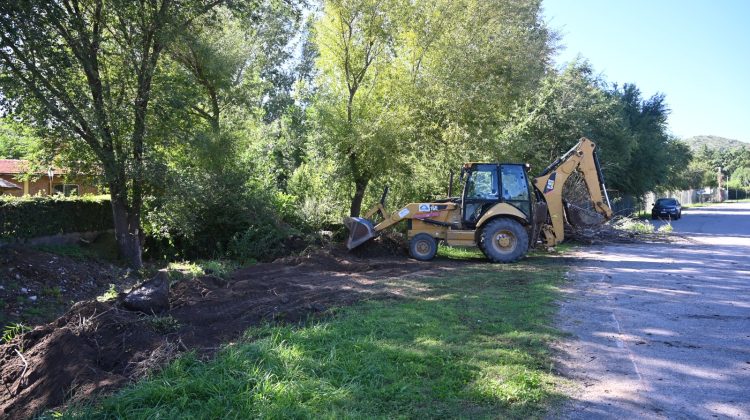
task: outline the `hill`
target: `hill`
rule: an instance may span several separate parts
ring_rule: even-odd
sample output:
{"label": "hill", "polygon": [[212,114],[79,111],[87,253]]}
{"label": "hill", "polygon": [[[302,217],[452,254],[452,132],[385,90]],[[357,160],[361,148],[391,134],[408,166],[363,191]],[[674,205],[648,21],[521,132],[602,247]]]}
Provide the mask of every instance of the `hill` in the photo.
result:
{"label": "hill", "polygon": [[704,144],[706,146],[710,149],[727,150],[732,150],[740,148],[750,148],[750,144],[742,141],[709,135],[701,135],[683,139],[681,140],[688,145],[693,152],[701,149]]}

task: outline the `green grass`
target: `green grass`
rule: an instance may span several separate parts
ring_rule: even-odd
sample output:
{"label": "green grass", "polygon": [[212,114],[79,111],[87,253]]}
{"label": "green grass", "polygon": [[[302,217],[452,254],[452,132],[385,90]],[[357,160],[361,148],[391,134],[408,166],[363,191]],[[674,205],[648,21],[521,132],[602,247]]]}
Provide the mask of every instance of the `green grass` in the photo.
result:
{"label": "green grass", "polygon": [[213,361],[203,362],[191,354],[182,356],[160,373],[91,406],[70,408],[65,417],[100,418],[421,418],[450,417],[477,418],[524,418],[544,416],[544,409],[561,397],[553,390],[558,379],[552,373],[547,344],[559,333],[550,327],[556,290],[565,268],[538,257],[531,261],[508,265],[480,264],[451,277],[395,281],[406,290],[416,290],[409,299],[365,302],[352,307],[335,310],[329,318],[300,325],[269,325],[249,329],[242,340],[221,350]]}
{"label": "green grass", "polygon": [[[2,336],[0,336],[0,344],[5,344],[9,343],[18,336],[23,334],[26,332],[31,331],[31,328],[21,323],[17,323],[4,326],[2,332]],[[18,344],[18,349],[22,354],[24,351],[24,344],[22,339]]]}
{"label": "green grass", "polygon": [[623,231],[632,233],[645,234],[649,234],[654,232],[654,225],[652,225],[650,221],[646,220],[637,219],[631,218],[622,218],[614,224],[615,229]]}
{"label": "green grass", "polygon": [[451,259],[461,260],[482,259],[486,259],[485,255],[478,248],[474,247],[454,247],[446,245],[440,242],[438,249],[437,256],[446,258]]}
{"label": "green grass", "polygon": [[177,281],[193,279],[204,275],[209,274],[222,278],[226,278],[234,271],[240,268],[240,264],[231,260],[199,260],[194,262],[187,261],[179,262],[173,262],[168,265],[169,274],[172,281]]}

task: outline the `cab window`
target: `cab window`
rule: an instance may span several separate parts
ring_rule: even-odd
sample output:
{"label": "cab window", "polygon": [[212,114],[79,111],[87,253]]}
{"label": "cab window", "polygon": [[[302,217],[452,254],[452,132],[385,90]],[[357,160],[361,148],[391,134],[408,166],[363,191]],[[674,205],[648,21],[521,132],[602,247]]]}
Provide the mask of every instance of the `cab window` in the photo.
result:
{"label": "cab window", "polygon": [[468,178],[466,186],[466,199],[492,200],[497,200],[499,193],[497,183],[497,167],[494,165],[478,165]]}
{"label": "cab window", "polygon": [[525,201],[529,200],[529,190],[528,185],[523,167],[514,165],[510,166],[504,166],[501,167],[501,179],[503,190],[503,199],[509,201]]}

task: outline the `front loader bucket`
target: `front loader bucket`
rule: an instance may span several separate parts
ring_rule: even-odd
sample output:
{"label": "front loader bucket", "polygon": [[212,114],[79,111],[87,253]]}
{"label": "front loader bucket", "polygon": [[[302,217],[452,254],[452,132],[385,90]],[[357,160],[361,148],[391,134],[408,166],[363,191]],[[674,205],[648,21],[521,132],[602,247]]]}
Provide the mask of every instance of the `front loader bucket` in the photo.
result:
{"label": "front loader bucket", "polygon": [[350,250],[360,245],[375,236],[375,233],[373,225],[369,220],[359,217],[348,217],[343,220],[343,222],[349,231],[349,236],[346,243],[347,248]]}

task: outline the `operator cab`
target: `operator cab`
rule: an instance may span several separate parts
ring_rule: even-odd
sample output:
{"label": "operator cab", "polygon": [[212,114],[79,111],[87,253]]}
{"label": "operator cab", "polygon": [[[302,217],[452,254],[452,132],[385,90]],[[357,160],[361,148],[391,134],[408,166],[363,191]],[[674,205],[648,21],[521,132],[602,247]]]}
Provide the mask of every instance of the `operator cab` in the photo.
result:
{"label": "operator cab", "polygon": [[530,184],[526,174],[528,166],[524,164],[506,164],[473,163],[464,165],[461,178],[465,177],[464,191],[462,196],[463,204],[462,222],[465,227],[474,228],[484,213],[497,203],[507,203],[519,209],[531,220]]}

